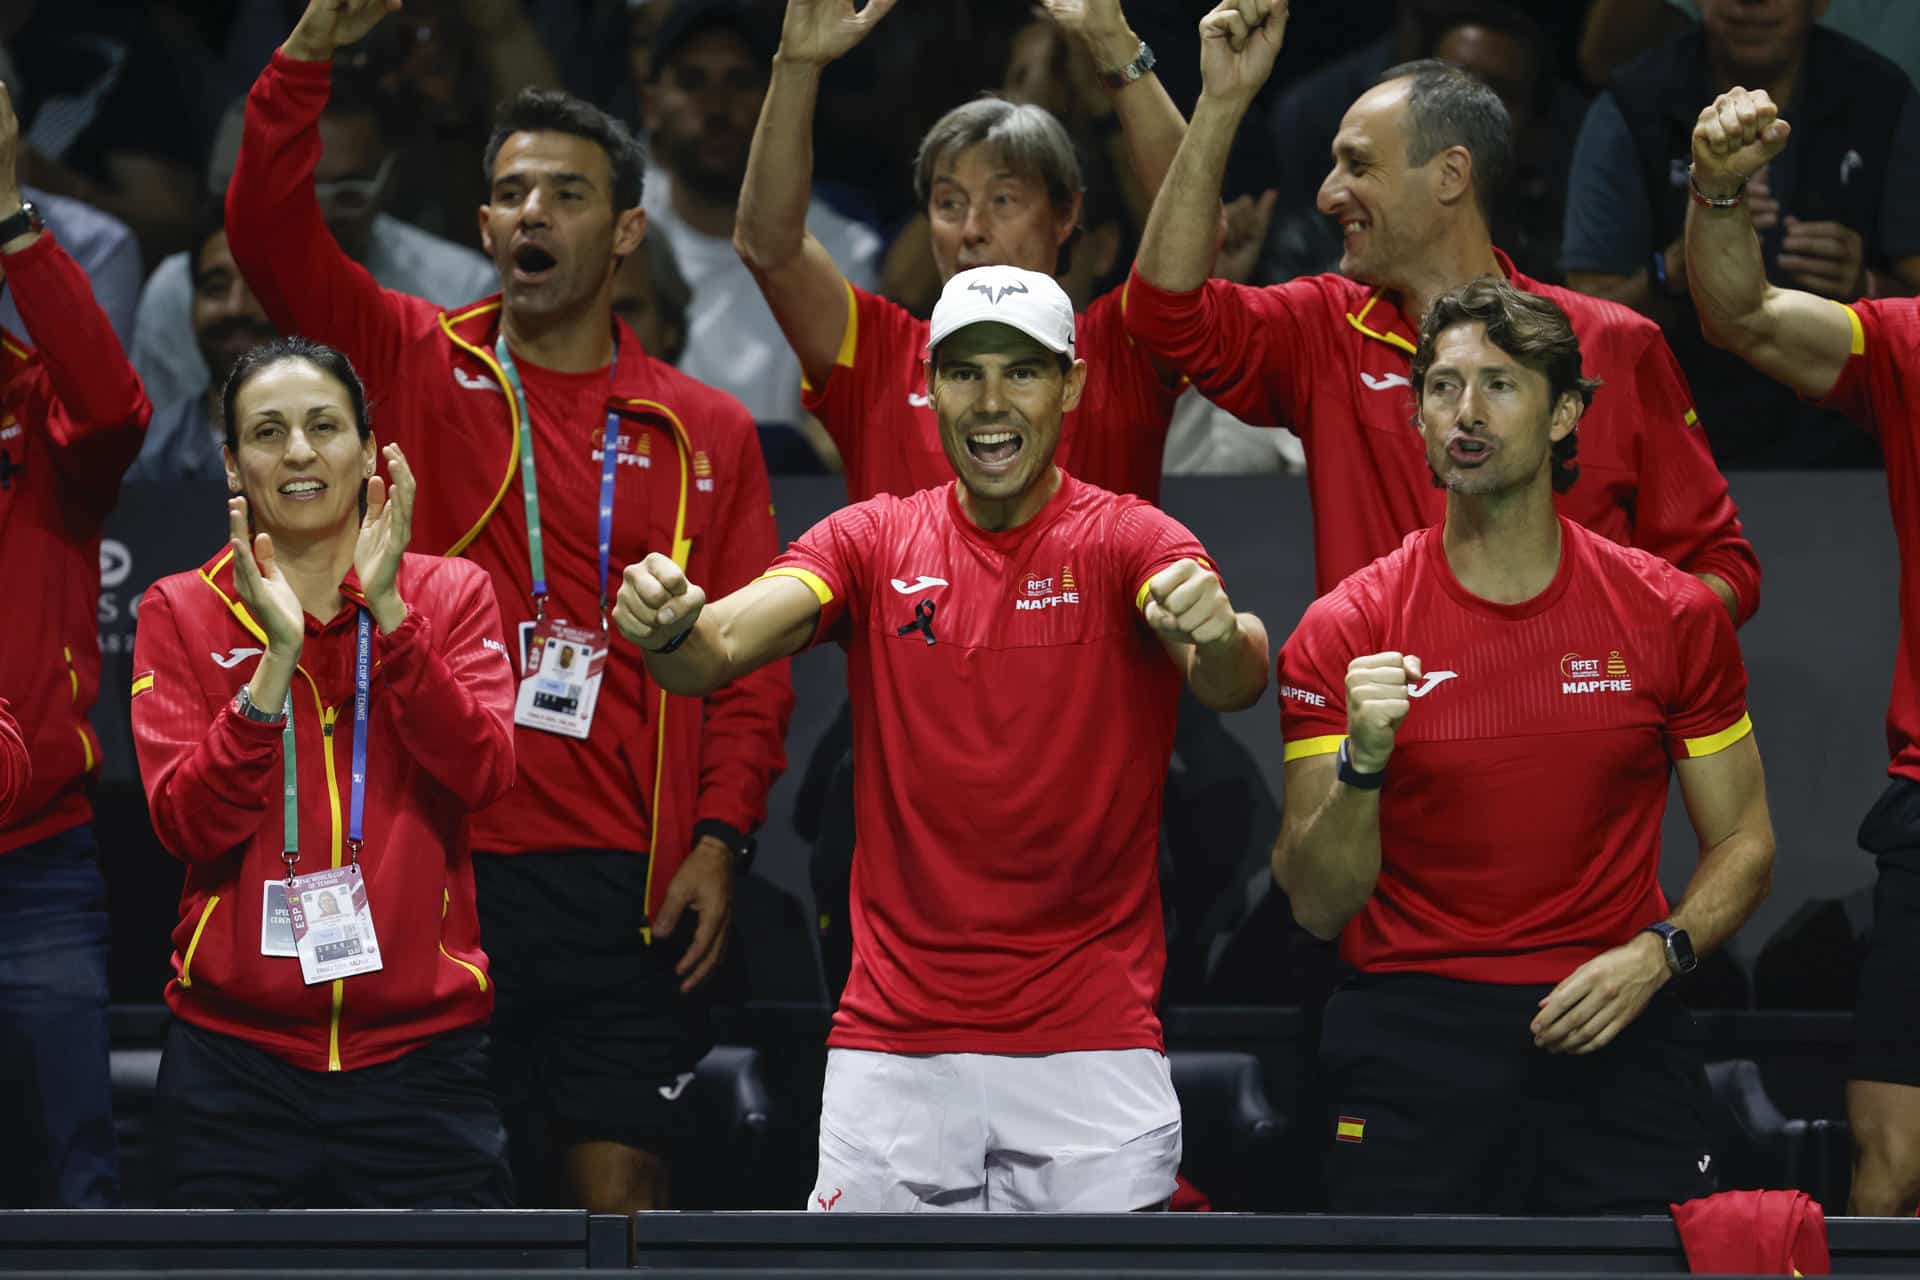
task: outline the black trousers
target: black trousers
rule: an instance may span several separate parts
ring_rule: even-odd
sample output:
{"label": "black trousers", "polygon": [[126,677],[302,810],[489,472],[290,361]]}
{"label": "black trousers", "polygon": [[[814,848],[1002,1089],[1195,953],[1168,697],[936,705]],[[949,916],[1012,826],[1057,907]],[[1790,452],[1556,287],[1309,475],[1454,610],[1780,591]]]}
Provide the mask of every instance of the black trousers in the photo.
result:
{"label": "black trousers", "polygon": [[1714,1187],[1709,1126],[1711,1100],[1692,1017],[1668,991],[1659,992],[1641,1016],[1605,1048],[1580,1057],[1550,1054],[1533,1046],[1529,1025],[1549,987],[1473,983],[1422,975],[1359,975],[1349,981],[1327,1005],[1321,1043],[1321,1074],[1329,1102],[1328,1210],[1333,1213],[1618,1214],[1665,1213],[1669,1204],[1711,1193]]}
{"label": "black trousers", "polygon": [[162,1202],[172,1208],[511,1208],[514,1196],[506,1158],[506,1135],[489,1088],[486,1033],[474,1028],[442,1035],[399,1059],[347,1072],[312,1072],[299,1069],[236,1038],[208,1031],[176,1018],[170,1026],[159,1073],[158,1159]]}

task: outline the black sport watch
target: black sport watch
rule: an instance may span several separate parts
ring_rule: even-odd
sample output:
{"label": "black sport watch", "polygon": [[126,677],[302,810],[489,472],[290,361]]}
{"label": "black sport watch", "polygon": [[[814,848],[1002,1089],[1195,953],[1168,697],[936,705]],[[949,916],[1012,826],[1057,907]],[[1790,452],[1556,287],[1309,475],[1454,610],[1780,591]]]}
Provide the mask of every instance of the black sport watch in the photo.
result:
{"label": "black sport watch", "polygon": [[717,819],[703,819],[694,824],[692,833],[695,844],[704,837],[711,836],[727,846],[733,856],[733,871],[737,876],[750,870],[757,847],[757,842],[754,836]]}
{"label": "black sport watch", "polygon": [[1641,931],[1655,934],[1662,940],[1669,969],[1675,976],[1683,976],[1692,972],[1698,967],[1698,960],[1687,931],[1665,921],[1648,925]]}
{"label": "black sport watch", "polygon": [[0,245],[26,234],[44,229],[44,222],[37,208],[30,202],[23,201],[17,211],[0,221]]}

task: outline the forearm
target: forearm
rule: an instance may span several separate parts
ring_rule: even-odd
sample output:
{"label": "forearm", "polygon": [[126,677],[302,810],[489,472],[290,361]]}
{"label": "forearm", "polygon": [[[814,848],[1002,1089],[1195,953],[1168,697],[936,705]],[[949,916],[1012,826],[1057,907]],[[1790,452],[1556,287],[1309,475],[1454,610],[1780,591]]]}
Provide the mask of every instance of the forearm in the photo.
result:
{"label": "forearm", "polygon": [[298,650],[288,654],[277,654],[270,650],[261,660],[247,686],[249,698],[254,706],[263,712],[277,712],[285,707],[299,659]]}
{"label": "forearm", "polygon": [[[222,709],[192,745],[183,749],[175,768],[160,771],[148,798],[154,831],[162,846],[185,863],[215,862],[256,836],[271,803],[281,795],[281,725],[249,722],[229,706]],[[142,772],[154,777],[153,755],[142,751]],[[136,739],[142,728],[136,719]]]}
{"label": "forearm", "polygon": [[144,426],[151,412],[143,389],[83,271],[52,236],[41,233],[25,244],[4,249],[5,286],[12,295],[45,368],[50,386],[73,427],[83,433]]}
{"label": "forearm", "polygon": [[552,57],[542,43],[518,0],[468,0],[464,14],[488,71],[491,101],[504,101],[524,87],[559,87],[560,79]]}
{"label": "forearm", "polygon": [[1252,613],[1238,613],[1234,634],[1217,645],[1195,645],[1190,650],[1186,670],[1187,683],[1198,700],[1210,709],[1223,712],[1245,709],[1258,701],[1267,687],[1270,665],[1269,642],[1263,622]]}
{"label": "forearm", "polygon": [[1703,333],[1709,340],[1740,355],[1747,356],[1762,341],[1768,289],[1760,243],[1745,203],[1729,209],[1707,209],[1691,201],[1687,214],[1685,241],[1686,277]]}
{"label": "forearm", "polygon": [[1202,94],[1155,199],[1136,260],[1136,270],[1146,281],[1168,292],[1198,289],[1206,280],[1215,254],[1221,190],[1232,142],[1247,109],[1247,103],[1222,101]]}
{"label": "forearm", "polygon": [[[404,738],[409,750],[419,743],[415,758],[422,768],[470,809],[479,810],[505,794],[515,781],[515,755],[511,725],[512,681],[506,663],[479,642],[486,629],[455,625],[443,652],[435,645],[433,623],[418,612],[408,612],[400,626],[376,639],[375,648],[388,689],[404,722],[433,728],[431,736]],[[447,753],[439,744],[460,742],[461,752]]]}
{"label": "forearm", "polygon": [[642,648],[643,658],[650,678],[660,687],[671,693],[692,697],[704,697],[731,681],[741,672],[729,653],[722,626],[708,614],[703,614],[680,644],[670,654]]}
{"label": "forearm", "polygon": [[1721,947],[1745,922],[1770,891],[1775,842],[1770,826],[1760,831],[1739,830],[1705,852],[1679,903],[1669,918],[1675,925],[1686,930],[1697,954],[1705,955]]}
{"label": "forearm", "polygon": [[1380,870],[1379,792],[1353,788],[1335,780],[1321,804],[1297,828],[1289,824],[1275,853],[1275,877],[1288,895],[1296,921],[1315,936],[1327,941],[1337,936],[1348,920],[1359,912],[1373,892]]}
{"label": "forearm", "polygon": [[818,64],[795,62],[776,55],[759,121],[751,143],[749,158],[738,201],[734,237],[736,251],[755,272],[773,270],[799,256],[804,242],[813,166],[812,126],[822,68]]}
{"label": "forearm", "polygon": [[[1111,104],[1126,140],[1131,167],[1148,201],[1155,200],[1170,170],[1186,132],[1186,123],[1157,75],[1151,72],[1120,89],[1109,91]],[[1098,69],[1111,71],[1129,63],[1137,56],[1140,41],[1129,28],[1121,35],[1089,47]]]}
{"label": "forearm", "polygon": [[767,791],[788,766],[784,745],[794,703],[789,661],[781,660],[763,666],[716,690],[705,701],[705,720],[701,754],[701,772],[695,806],[695,820],[715,819],[744,832],[756,829],[765,818]]}
{"label": "forearm", "polygon": [[1742,622],[1739,603],[1734,591],[1730,584],[1716,574],[1709,572],[1702,572],[1694,575],[1715,594],[1725,608],[1736,627]]}

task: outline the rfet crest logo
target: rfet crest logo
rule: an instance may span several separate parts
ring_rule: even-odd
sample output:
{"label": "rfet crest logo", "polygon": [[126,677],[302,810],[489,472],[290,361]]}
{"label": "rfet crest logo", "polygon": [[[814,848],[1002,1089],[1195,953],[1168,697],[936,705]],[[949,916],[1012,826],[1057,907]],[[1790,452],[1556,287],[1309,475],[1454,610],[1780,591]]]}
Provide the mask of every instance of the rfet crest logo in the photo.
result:
{"label": "rfet crest logo", "polygon": [[1016,610],[1039,610],[1070,604],[1077,605],[1081,600],[1071,566],[1063,563],[1057,570],[1038,570],[1027,573],[1021,580],[1015,603]]}
{"label": "rfet crest logo", "polygon": [[[617,467],[651,468],[651,436],[633,425],[623,424],[618,439]],[[590,433],[590,458],[596,464],[603,462],[605,434],[603,429],[593,429]]]}
{"label": "rfet crest logo", "polygon": [[968,285],[968,291],[980,293],[987,297],[990,304],[997,305],[1004,297],[1015,294],[1025,294],[1030,291],[1024,282],[1016,281],[998,283],[987,281],[978,281]]}
{"label": "rfet crest logo", "polygon": [[1582,694],[1632,691],[1633,683],[1620,649],[1609,649],[1605,659],[1585,657],[1575,652],[1563,656],[1559,663],[1563,694]]}
{"label": "rfet crest logo", "polygon": [[713,492],[715,485],[712,466],[708,455],[702,450],[694,450],[692,464],[696,489],[705,492]]}

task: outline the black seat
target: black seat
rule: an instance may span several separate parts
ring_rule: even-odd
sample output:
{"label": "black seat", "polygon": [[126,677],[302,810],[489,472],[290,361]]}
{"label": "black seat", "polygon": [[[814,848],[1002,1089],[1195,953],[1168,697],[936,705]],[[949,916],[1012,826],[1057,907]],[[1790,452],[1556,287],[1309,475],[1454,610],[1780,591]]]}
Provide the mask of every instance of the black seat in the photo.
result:
{"label": "black seat", "polygon": [[677,1151],[672,1174],[671,1202],[676,1209],[764,1208],[766,1190],[762,1185],[772,1123],[772,1104],[757,1049],[734,1045],[717,1045],[698,1063],[689,1088],[693,1114],[693,1134]]}
{"label": "black seat", "polygon": [[1716,1105],[1712,1121],[1715,1167],[1718,1189],[1799,1189],[1809,1130],[1807,1120],[1786,1118],[1766,1092],[1758,1065],[1746,1058],[1707,1064],[1708,1080]]}
{"label": "black seat", "polygon": [[1280,1145],[1287,1125],[1266,1094],[1259,1060],[1249,1053],[1176,1049],[1168,1054],[1172,1080],[1182,1108],[1184,1147],[1181,1172],[1221,1210],[1242,1210],[1267,1207],[1281,1184]]}

